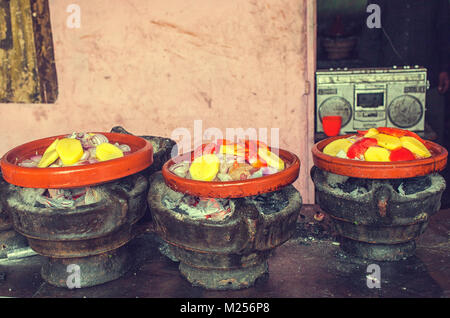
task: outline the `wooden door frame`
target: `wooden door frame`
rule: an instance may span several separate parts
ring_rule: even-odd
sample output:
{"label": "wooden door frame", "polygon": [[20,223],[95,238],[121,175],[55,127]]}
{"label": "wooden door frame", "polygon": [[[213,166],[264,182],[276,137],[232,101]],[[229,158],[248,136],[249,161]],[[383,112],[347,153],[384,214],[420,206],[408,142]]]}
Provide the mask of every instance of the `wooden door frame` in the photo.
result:
{"label": "wooden door frame", "polygon": [[307,47],[306,55],[306,72],[305,76],[306,84],[305,83],[306,90],[305,94],[307,113],[307,141],[305,144],[304,154],[305,162],[303,163],[306,167],[308,180],[304,196],[307,196],[303,199],[307,202],[313,203],[315,199],[314,196],[314,184],[309,176],[309,172],[313,166],[313,162],[311,150],[314,144],[315,124],[315,76],[317,61],[317,0],[306,0],[306,14],[305,12]]}
{"label": "wooden door frame", "polygon": [[0,103],[54,103],[57,98],[58,92],[52,33],[48,0],[3,0],[0,8],[3,19],[2,26],[5,30],[0,43],[0,57],[2,61],[0,65]]}

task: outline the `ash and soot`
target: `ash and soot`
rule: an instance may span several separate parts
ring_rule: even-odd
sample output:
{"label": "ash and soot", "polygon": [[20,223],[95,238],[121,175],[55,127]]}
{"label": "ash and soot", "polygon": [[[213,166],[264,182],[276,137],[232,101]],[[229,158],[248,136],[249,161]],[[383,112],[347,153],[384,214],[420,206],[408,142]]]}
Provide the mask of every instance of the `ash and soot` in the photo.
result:
{"label": "ash and soot", "polygon": [[[380,182],[379,180],[369,179],[365,179],[343,176],[329,173],[327,176],[327,180],[331,189],[338,189],[347,194],[354,195],[360,195],[369,192],[373,187],[374,182]],[[417,177],[401,179],[385,179],[384,182],[392,187],[394,191],[403,196],[408,195],[413,195],[425,191],[433,186],[432,179],[432,175],[426,175]]]}
{"label": "ash and soot", "polygon": [[[196,219],[201,219],[222,220],[232,215],[235,205],[235,199],[205,198],[202,198],[173,191],[167,191],[162,200],[163,205],[167,208],[173,211],[190,217]],[[287,207],[288,203],[288,199],[286,195],[283,191],[274,191],[276,192],[265,193],[244,198],[248,204],[254,205],[259,212],[263,214],[268,215],[281,211]]]}

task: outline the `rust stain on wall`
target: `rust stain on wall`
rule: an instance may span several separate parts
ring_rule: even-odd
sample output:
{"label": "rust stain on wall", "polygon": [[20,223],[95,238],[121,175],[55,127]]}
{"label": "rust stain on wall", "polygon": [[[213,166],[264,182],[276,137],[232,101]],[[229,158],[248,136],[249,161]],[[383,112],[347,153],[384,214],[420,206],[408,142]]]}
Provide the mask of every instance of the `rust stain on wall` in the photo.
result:
{"label": "rust stain on wall", "polygon": [[177,32],[188,35],[196,37],[198,37],[199,36],[195,33],[184,29],[176,25],[169,22],[163,21],[159,21],[151,20],[150,22],[153,24],[157,25],[157,26],[169,28]]}
{"label": "rust stain on wall", "polygon": [[41,119],[47,120],[48,117],[47,112],[45,109],[41,108],[38,109],[33,111],[33,115],[37,122],[41,121]]}

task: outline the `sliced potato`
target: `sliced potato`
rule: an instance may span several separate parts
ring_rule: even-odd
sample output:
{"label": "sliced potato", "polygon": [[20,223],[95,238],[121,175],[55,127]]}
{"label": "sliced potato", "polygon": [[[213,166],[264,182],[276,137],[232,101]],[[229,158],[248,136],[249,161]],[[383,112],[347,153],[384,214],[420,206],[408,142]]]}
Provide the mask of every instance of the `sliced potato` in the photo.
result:
{"label": "sliced potato", "polygon": [[400,138],[393,136],[379,133],[371,137],[377,139],[378,143],[378,145],[387,149],[391,150],[399,148],[403,147],[402,146],[402,142],[401,144]]}
{"label": "sliced potato", "polygon": [[55,139],[45,151],[44,154],[53,150],[56,150],[56,145],[58,144],[59,140],[60,139]]}
{"label": "sliced potato", "polygon": [[212,154],[208,154],[199,157],[194,160],[190,166],[189,171],[193,180],[204,181],[212,181],[216,176],[219,170],[220,164],[220,160],[216,155]]}
{"label": "sliced potato", "polygon": [[55,139],[47,148],[44,152],[42,157],[37,166],[37,167],[42,168],[48,167],[50,165],[54,162],[59,158],[59,156],[56,151],[56,145],[58,144],[59,140],[60,139]]}
{"label": "sliced potato", "polygon": [[59,156],[56,150],[57,149],[55,149],[48,151],[46,150],[42,157],[37,166],[39,168],[45,168],[49,166],[59,158]]}
{"label": "sliced potato", "polygon": [[59,140],[57,144],[55,149],[64,165],[72,165],[76,163],[82,157],[83,153],[83,149],[80,141],[76,139],[72,138],[65,138],[60,140]]}
{"label": "sliced potato", "polygon": [[103,161],[119,158],[124,156],[122,150],[118,147],[109,143],[102,143],[96,147],[96,149],[95,153],[98,160]]}
{"label": "sliced potato", "polygon": [[424,144],[417,139],[413,137],[409,136],[404,136],[400,138],[401,143],[403,147],[409,150],[414,154],[420,157],[425,158],[430,157],[431,155],[430,151],[428,150]]}
{"label": "sliced potato", "polygon": [[335,156],[341,151],[347,152],[349,148],[353,143],[349,140],[345,138],[343,139],[338,139],[331,142],[327,145],[324,147],[323,152],[324,153],[331,156]]}
{"label": "sliced potato", "polygon": [[364,137],[369,138],[374,136],[380,133],[378,131],[376,128],[370,128],[366,133],[364,136]]}
{"label": "sliced potato", "polygon": [[389,156],[390,158],[390,151],[385,148],[376,146],[373,146],[368,148],[364,154],[364,157],[366,161],[375,161],[388,162],[390,161]]}
{"label": "sliced potato", "polygon": [[285,166],[284,161],[275,154],[267,149],[268,148],[258,148],[258,154],[267,164],[268,165],[279,170],[283,170]]}

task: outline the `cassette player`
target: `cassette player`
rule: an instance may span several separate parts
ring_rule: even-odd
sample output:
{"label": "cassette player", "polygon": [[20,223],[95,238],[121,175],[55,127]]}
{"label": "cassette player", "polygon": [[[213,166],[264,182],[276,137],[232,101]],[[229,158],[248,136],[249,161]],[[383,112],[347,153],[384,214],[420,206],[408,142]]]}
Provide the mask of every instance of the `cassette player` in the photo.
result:
{"label": "cassette player", "polygon": [[338,115],[342,117],[341,133],[349,133],[374,127],[396,127],[423,133],[425,125],[425,101],[427,86],[427,69],[417,66],[412,67],[406,66],[400,68],[395,66],[391,68],[349,69],[339,69],[317,70],[316,75],[316,132],[323,132],[322,117],[329,115]]}

